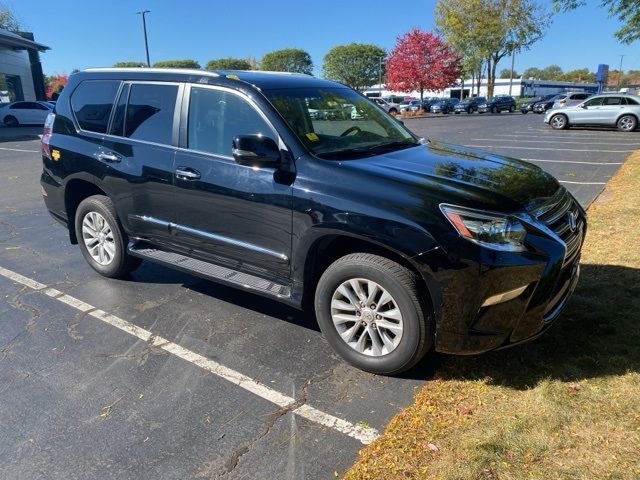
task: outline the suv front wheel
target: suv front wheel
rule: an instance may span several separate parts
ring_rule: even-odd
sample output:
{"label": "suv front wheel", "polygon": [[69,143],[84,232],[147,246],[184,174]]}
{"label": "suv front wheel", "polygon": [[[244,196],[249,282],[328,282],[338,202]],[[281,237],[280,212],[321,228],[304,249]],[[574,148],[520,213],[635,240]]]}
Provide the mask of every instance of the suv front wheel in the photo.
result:
{"label": "suv front wheel", "polygon": [[367,253],[354,253],[340,258],[328,267],[318,282],[315,298],[315,310],[319,325],[328,342],[343,358],[356,367],[373,373],[390,375],[397,374],[410,368],[422,358],[432,345],[434,336],[433,320],[420,296],[418,276],[403,266],[387,258]]}
{"label": "suv front wheel", "polygon": [[91,267],[103,276],[114,278],[122,277],[135,269],[140,264],[140,260],[129,255],[126,250],[128,238],[122,229],[118,220],[114,205],[108,197],[101,195],[94,195],[83,200],[77,208],[75,218],[75,231],[82,254]]}

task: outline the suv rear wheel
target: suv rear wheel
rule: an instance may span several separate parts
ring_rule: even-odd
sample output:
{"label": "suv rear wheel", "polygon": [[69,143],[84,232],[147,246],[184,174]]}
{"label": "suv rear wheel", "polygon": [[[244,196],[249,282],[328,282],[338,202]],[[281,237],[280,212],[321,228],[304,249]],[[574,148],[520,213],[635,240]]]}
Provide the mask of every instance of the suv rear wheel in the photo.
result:
{"label": "suv rear wheel", "polygon": [[496,114],[500,112],[500,111],[497,106],[493,106],[491,109],[491,113]]}
{"label": "suv rear wheel", "polygon": [[420,297],[418,290],[419,279],[413,272],[388,258],[366,253],[354,253],[340,258],[328,267],[321,277],[316,288],[315,309],[319,325],[328,342],[346,361],[359,368],[373,373],[390,375],[397,374],[410,368],[422,358],[432,345],[434,335],[433,320]]}
{"label": "suv rear wheel", "polygon": [[514,111],[515,113],[515,106],[513,105],[511,105],[509,109],[509,112],[513,113]]}
{"label": "suv rear wheel", "polygon": [[620,117],[617,122],[617,126],[618,130],[626,132],[630,132],[634,131],[637,127],[637,118],[632,115],[625,115]]}
{"label": "suv rear wheel", "polygon": [[102,275],[113,278],[119,278],[134,270],[140,263],[139,259],[131,256],[125,251],[128,239],[117,218],[114,205],[108,197],[101,195],[94,195],[83,200],[79,205],[76,211],[75,222],[75,231],[81,251],[86,260],[92,268]]}

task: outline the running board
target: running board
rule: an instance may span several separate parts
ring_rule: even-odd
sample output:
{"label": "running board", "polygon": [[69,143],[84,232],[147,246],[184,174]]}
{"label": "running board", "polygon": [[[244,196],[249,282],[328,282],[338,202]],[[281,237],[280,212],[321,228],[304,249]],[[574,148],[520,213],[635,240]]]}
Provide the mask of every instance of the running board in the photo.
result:
{"label": "running board", "polygon": [[239,287],[269,296],[283,298],[291,298],[291,290],[289,286],[281,285],[259,277],[218,265],[200,260],[180,254],[152,248],[147,245],[139,246],[134,243],[129,243],[128,250],[131,255],[202,277],[207,279],[237,287]]}

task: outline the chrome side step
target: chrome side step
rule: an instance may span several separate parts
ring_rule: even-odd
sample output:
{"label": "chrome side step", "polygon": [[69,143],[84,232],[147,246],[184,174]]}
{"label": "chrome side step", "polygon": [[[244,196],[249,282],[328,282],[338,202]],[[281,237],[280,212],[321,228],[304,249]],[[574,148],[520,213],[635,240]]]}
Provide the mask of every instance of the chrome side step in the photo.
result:
{"label": "chrome side step", "polygon": [[193,258],[180,254],[152,248],[147,243],[142,246],[130,242],[127,249],[131,255],[200,276],[204,278],[249,290],[266,295],[282,298],[291,298],[291,290],[289,286],[281,285],[259,277],[218,265]]}

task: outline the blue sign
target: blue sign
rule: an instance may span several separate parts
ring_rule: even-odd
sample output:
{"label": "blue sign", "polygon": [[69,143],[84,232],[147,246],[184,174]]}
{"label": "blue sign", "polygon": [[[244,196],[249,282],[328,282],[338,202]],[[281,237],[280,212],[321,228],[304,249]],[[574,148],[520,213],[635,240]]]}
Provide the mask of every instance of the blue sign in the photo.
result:
{"label": "blue sign", "polygon": [[609,66],[604,64],[599,64],[598,67],[596,77],[596,81],[600,83],[607,83],[609,70]]}

